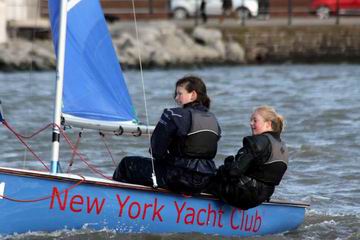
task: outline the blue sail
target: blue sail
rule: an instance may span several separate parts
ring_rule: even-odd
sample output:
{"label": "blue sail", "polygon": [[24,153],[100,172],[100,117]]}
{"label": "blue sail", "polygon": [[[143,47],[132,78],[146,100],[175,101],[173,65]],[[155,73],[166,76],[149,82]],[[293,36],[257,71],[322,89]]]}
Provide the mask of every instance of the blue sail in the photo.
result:
{"label": "blue sail", "polygon": [[[68,0],[66,43],[63,98],[63,105],[62,112],[77,117],[94,120],[109,121],[137,121],[136,117],[120,65],[114,50],[111,38],[100,4],[98,0]],[[49,0],[49,12],[55,50],[57,54],[60,14],[60,0]]]}

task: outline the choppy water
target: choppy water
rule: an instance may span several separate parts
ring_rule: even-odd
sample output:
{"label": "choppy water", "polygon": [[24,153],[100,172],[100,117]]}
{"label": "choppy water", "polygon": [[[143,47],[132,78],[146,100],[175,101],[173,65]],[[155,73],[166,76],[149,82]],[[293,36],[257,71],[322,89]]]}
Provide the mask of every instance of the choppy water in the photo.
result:
{"label": "choppy water", "polygon": [[[276,191],[274,197],[284,199],[306,201],[312,205],[306,212],[305,222],[295,231],[271,236],[259,237],[255,239],[360,239],[360,138],[359,134],[360,112],[360,65],[293,65],[230,67],[218,67],[187,70],[153,70],[144,72],[148,116],[150,123],[156,123],[164,107],[175,106],[172,97],[174,84],[177,79],[190,72],[205,78],[212,101],[212,110],[217,116],[222,127],[223,133],[217,157],[219,165],[226,155],[234,153],[240,146],[243,136],[250,134],[248,125],[250,112],[256,106],[266,104],[273,106],[286,117],[287,125],[283,138],[287,141],[290,151],[290,161],[289,168],[281,184]],[[29,134],[50,122],[52,118],[55,73],[27,73],[0,74],[0,95],[7,119],[20,133]],[[49,234],[41,233],[30,233],[12,237],[16,239],[187,239],[223,239],[219,237],[194,234],[152,235],[144,234],[119,234],[109,231],[94,232],[87,230],[78,231],[62,231]],[[27,166],[40,169],[42,165],[32,163],[30,155],[2,125],[0,131],[0,139],[1,165],[22,167]],[[80,148],[100,170],[109,175],[114,171],[114,165],[98,134],[85,133]],[[128,154],[147,154],[148,138],[108,137],[106,141],[116,161]],[[125,71],[129,88],[140,119],[146,122],[141,76],[138,71]],[[38,136],[31,144],[43,159],[48,159],[50,155],[49,143],[51,136],[49,131]],[[71,169],[75,172],[83,172],[93,174],[78,160]],[[62,154],[66,160],[70,158],[67,154]],[[76,141],[76,136],[72,135],[72,140]],[[68,150],[62,145],[63,150]]]}

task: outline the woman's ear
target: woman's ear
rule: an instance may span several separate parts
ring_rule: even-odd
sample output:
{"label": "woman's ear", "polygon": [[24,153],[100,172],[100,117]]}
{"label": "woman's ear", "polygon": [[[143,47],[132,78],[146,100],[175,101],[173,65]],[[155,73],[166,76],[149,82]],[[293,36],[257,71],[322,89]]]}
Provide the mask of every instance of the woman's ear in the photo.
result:
{"label": "woman's ear", "polygon": [[273,129],[272,126],[272,122],[271,121],[267,121],[265,122],[266,126],[266,129],[270,131],[274,130]]}
{"label": "woman's ear", "polygon": [[191,98],[190,96],[191,101],[196,101],[197,99],[197,92],[196,91],[192,91],[191,94]]}

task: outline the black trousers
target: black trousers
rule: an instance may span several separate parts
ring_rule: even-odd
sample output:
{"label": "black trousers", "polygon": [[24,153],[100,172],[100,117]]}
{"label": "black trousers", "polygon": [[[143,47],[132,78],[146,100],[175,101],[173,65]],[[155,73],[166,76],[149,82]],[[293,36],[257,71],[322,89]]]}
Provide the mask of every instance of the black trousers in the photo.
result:
{"label": "black trousers", "polygon": [[208,192],[216,196],[223,201],[231,205],[245,210],[251,208],[255,207],[259,205],[263,202],[269,200],[274,191],[275,187],[266,185],[265,184],[248,177],[244,175],[234,178],[224,178],[224,176],[218,176],[214,180]]}
{"label": "black trousers", "polygon": [[[165,188],[178,193],[183,193],[189,195],[194,195],[203,192],[208,186],[214,176],[211,172],[207,173],[204,173],[182,167],[170,165],[163,162],[154,160],[154,164],[158,187]],[[115,171],[113,175],[113,180],[129,183],[150,186],[154,186],[151,178],[152,174],[152,162],[150,158],[138,156],[130,156],[122,159]]]}
{"label": "black trousers", "polygon": [[[116,169],[113,175],[113,180],[129,183],[142,185],[149,186],[153,186],[152,177],[152,171],[153,173],[151,157],[149,158],[138,156],[129,156],[123,158]],[[154,164],[155,168],[155,172],[157,180],[158,187],[166,188],[165,180],[164,178],[166,174],[166,169],[163,165],[158,163]]]}

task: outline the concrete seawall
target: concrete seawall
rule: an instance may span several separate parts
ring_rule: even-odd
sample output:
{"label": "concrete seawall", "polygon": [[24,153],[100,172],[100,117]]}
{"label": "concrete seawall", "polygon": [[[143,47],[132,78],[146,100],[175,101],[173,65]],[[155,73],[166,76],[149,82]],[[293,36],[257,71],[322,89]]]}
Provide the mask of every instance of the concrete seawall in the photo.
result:
{"label": "concrete seawall", "polygon": [[[339,62],[360,63],[360,25],[350,24],[345,25],[289,26],[285,25],[269,26],[248,26],[230,25],[193,27],[189,26],[184,27],[168,22],[144,23],[139,25],[139,42],[142,58],[143,67],[158,67],[162,68],[175,67],[187,67],[230,64],[235,65],[240,65],[264,63],[310,63]],[[55,59],[51,40],[43,40],[31,41],[23,39],[9,39],[6,43],[0,44],[0,71],[39,70],[50,70],[55,69]],[[137,42],[133,27],[119,23],[110,26],[115,48],[119,56],[119,60],[124,68],[134,68],[138,67]]]}

